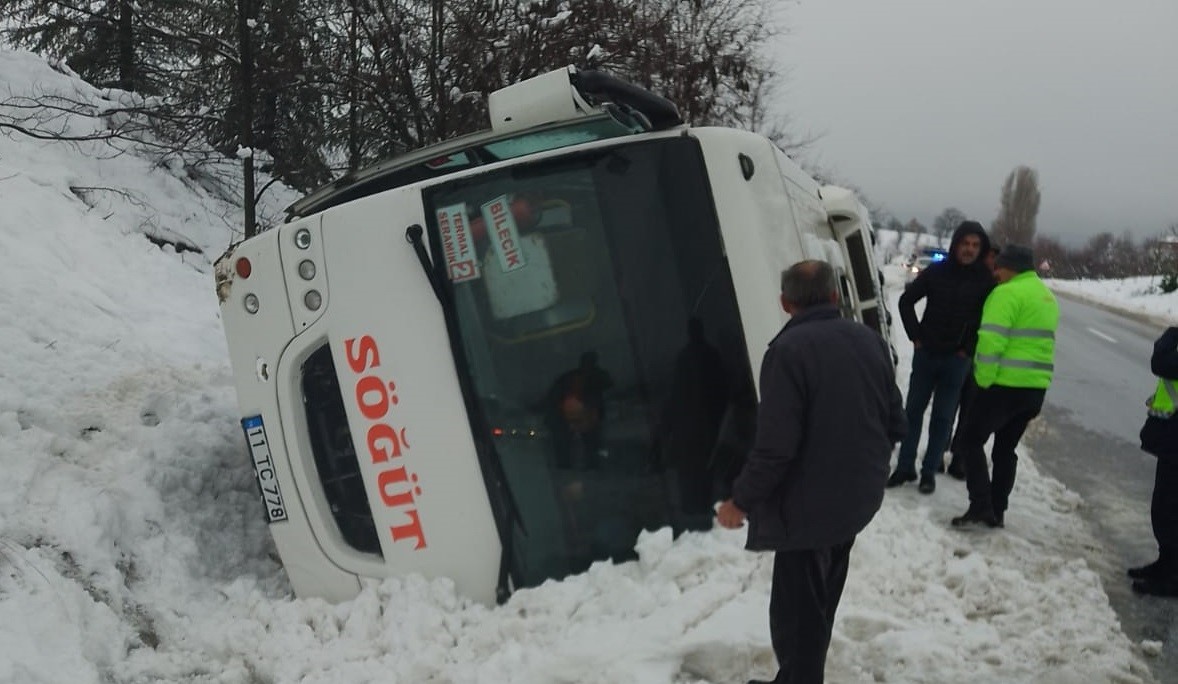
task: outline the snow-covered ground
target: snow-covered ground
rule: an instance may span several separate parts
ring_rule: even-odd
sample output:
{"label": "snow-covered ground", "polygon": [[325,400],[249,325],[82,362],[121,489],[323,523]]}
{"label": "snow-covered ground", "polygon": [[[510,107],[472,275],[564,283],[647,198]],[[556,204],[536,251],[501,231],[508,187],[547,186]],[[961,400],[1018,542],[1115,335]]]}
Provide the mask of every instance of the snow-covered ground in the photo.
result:
{"label": "snow-covered ground", "polygon": [[[772,558],[743,551],[743,533],[718,530],[672,538],[665,529],[639,539],[640,560],[620,565],[597,564],[584,574],[516,593],[505,606],[489,608],[457,597],[450,582],[416,577],[368,584],[357,599],[338,605],[293,598],[260,515],[240,429],[209,264],[228,244],[234,209],[176,163],[159,165],[94,144],[69,145],[0,134],[0,349],[0,667],[0,682],[218,682],[237,684],[304,682],[599,682],[640,684],[730,682],[773,674],[766,613]],[[878,516],[857,542],[828,660],[830,682],[1152,682],[1141,653],[1152,645],[1131,644],[1122,632],[1097,576],[1074,552],[1089,538],[1075,514],[1079,499],[1024,458],[1006,530],[962,533],[948,528],[948,519],[966,506],[964,486],[946,477],[932,497],[908,488],[889,493]],[[97,102],[102,94],[23,52],[0,51],[0,81],[15,94],[60,88]],[[158,248],[141,235],[150,228],[181,236],[205,250],[203,255]],[[912,348],[901,343],[900,383],[906,383]],[[899,267],[887,267],[889,282],[900,283]],[[278,194],[269,212],[292,198]],[[72,131],[92,125],[74,120]]]}
{"label": "snow-covered ground", "polygon": [[1116,280],[1067,280],[1051,279],[1045,280],[1053,290],[1066,295],[1146,316],[1163,325],[1178,325],[1178,292],[1163,293],[1159,287],[1161,275],[1128,278]]}

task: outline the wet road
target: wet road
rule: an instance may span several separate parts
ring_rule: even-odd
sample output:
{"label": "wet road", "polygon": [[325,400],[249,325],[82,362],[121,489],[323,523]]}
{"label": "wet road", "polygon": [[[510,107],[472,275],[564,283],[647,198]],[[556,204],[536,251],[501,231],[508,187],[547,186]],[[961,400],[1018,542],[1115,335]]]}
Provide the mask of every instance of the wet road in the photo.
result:
{"label": "wet road", "polygon": [[1130,318],[1060,296],[1061,322],[1057,337],[1056,370],[1042,416],[1025,438],[1040,469],[1084,497],[1081,514],[1103,548],[1096,550],[1078,550],[1100,574],[1127,636],[1137,644],[1146,639],[1165,642],[1161,655],[1147,661],[1159,682],[1178,682],[1178,600],[1135,596],[1124,568],[1154,560],[1156,549],[1148,516],[1156,459],[1140,450],[1137,435],[1145,417],[1144,399],[1153,392],[1156,380],[1148,370],[1152,345],[1163,329],[1158,323]]}

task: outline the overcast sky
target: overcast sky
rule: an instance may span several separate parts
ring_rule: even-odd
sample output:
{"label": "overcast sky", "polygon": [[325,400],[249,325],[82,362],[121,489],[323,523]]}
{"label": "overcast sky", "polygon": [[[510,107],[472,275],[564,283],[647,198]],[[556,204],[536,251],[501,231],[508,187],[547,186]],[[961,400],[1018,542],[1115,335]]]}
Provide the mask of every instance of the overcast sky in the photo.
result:
{"label": "overcast sky", "polygon": [[796,130],[824,134],[806,156],[859,187],[874,201],[905,222],[914,217],[927,225],[946,207],[955,206],[988,227],[998,210],[1002,182],[1015,165],[1026,164],[1038,170],[1042,195],[1038,231],[1075,243],[1101,231],[1130,231],[1137,237],[1156,235],[1178,219],[1178,0],[803,0],[789,3],[784,17],[789,32],[780,42],[780,59],[791,71],[782,98],[782,109],[794,117]]}

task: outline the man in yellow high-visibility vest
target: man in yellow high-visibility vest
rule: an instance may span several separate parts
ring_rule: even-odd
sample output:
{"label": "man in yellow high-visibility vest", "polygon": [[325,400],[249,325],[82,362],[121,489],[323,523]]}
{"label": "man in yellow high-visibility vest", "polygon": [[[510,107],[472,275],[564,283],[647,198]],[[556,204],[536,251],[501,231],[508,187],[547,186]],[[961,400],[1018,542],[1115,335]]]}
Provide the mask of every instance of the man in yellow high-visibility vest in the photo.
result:
{"label": "man in yellow high-visibility vest", "polygon": [[[1006,245],[995,261],[998,284],[987,298],[983,310],[975,355],[974,377],[979,390],[961,431],[959,448],[965,461],[970,504],[967,512],[951,521],[953,526],[980,524],[992,527],[1004,527],[1004,516],[1015,479],[1017,457],[1015,450],[1029,422],[1039,414],[1054,371],[1054,339],[1059,319],[1059,308],[1055,297],[1037,275],[1032,249],[1019,245]],[[992,434],[995,440],[990,457],[993,463],[992,478],[983,447]]]}
{"label": "man in yellow high-visibility vest", "polygon": [[1140,593],[1162,596],[1178,596],[1178,416],[1175,409],[1178,404],[1178,327],[1169,327],[1155,343],[1151,361],[1151,370],[1159,378],[1156,390],[1148,401],[1148,417],[1140,432],[1141,448],[1157,457],[1154,486],[1151,503],[1151,523],[1159,551],[1159,558],[1148,565],[1128,569],[1128,575],[1135,580],[1131,588]]}

